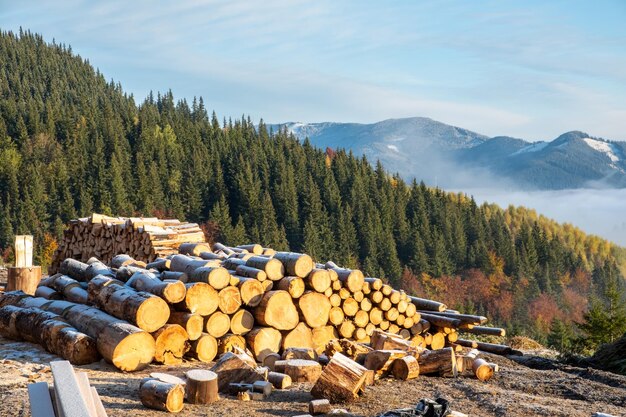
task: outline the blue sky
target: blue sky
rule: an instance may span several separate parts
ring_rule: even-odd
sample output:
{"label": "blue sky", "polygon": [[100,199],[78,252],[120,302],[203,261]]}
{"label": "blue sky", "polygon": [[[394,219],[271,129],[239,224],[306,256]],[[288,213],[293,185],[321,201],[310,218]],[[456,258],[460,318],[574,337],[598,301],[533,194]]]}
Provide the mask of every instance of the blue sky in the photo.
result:
{"label": "blue sky", "polygon": [[305,122],[330,121],[371,122],[394,117],[424,116],[491,135],[511,135],[530,140],[551,139],[568,130],[583,130],[596,136],[626,141],[626,1],[334,1],[265,0],[261,1],[104,1],[70,0],[61,2],[0,0],[0,29],[17,30],[20,26],[43,35],[45,39],[67,44],[141,101],[149,92],[171,89],[177,98],[203,96],[208,107],[223,116],[263,118],[268,122],[301,121]]}

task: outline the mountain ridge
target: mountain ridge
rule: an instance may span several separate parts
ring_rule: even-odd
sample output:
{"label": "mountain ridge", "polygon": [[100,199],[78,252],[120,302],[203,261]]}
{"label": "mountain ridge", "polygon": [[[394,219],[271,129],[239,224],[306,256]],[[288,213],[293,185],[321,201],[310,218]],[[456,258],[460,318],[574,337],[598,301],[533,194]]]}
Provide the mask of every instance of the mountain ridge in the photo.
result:
{"label": "mountain ridge", "polygon": [[427,117],[411,117],[388,119],[371,124],[330,122],[312,123],[292,122],[270,125],[274,129],[285,128],[299,139],[309,138],[311,143],[321,148],[345,148],[357,153],[362,153],[372,160],[379,160],[390,170],[397,171],[406,178],[414,177],[446,186],[467,186],[467,177],[492,183],[495,178],[521,189],[547,190],[592,187],[626,188],[626,142],[607,140],[576,130],[563,133],[553,140],[532,142],[508,136],[491,137],[456,126],[446,124]]}

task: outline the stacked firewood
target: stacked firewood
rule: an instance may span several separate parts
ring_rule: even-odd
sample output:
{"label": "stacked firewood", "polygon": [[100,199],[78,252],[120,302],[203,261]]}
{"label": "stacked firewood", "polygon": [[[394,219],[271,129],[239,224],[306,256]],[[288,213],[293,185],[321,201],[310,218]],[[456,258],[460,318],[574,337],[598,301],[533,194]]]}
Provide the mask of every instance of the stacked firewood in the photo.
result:
{"label": "stacked firewood", "polygon": [[91,257],[95,257],[106,263],[110,262],[116,254],[127,254],[139,261],[149,262],[157,257],[176,254],[179,244],[186,242],[205,242],[204,234],[197,224],[181,222],[175,219],[135,218],[112,217],[94,213],[90,217],[77,219],[70,221],[52,261],[49,272],[53,273],[57,272],[61,262],[67,258],[73,258],[85,262]]}
{"label": "stacked firewood", "polygon": [[[500,354],[512,353],[508,346],[478,342],[459,338],[459,332],[503,336],[505,330],[484,326],[486,317],[463,314],[435,301],[410,296],[376,278],[365,277],[360,270],[343,268],[331,262],[317,264],[306,254],[276,251],[254,244],[231,247],[219,243],[187,242],[177,246],[176,253],[151,258],[149,262],[127,254],[112,255],[106,263],[94,257],[82,261],[69,256],[58,265],[58,273],[42,279],[34,298],[21,292],[7,292],[0,300],[0,335],[41,344],[50,351],[77,365],[92,362],[102,357],[123,371],[140,370],[152,362],[173,365],[186,358],[209,362],[220,358],[212,370],[219,376],[219,391],[237,390],[237,384],[269,380],[282,389],[293,382],[314,382],[313,396],[343,402],[355,398],[363,387],[386,375],[408,380],[422,374],[457,375],[467,368],[480,379],[488,379],[496,367],[478,359],[470,348]],[[129,219],[122,222],[135,230],[136,221]]]}

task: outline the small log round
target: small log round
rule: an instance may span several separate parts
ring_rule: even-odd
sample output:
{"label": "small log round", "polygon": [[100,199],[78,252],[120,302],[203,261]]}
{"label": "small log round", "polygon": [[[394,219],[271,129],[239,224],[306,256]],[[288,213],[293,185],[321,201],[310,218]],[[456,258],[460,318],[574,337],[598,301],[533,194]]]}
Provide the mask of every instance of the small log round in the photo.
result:
{"label": "small log round", "polygon": [[140,387],[140,399],[143,405],[148,408],[175,413],[180,412],[184,406],[184,401],[185,391],[182,385],[165,383],[156,379],[150,379],[150,380],[143,382]]}
{"label": "small log round", "polygon": [[191,342],[191,347],[187,355],[188,356],[200,360],[200,361],[208,363],[213,361],[217,355],[218,349],[218,343],[216,338],[204,332],[197,340]]}
{"label": "small log round", "polygon": [[187,381],[186,386],[186,395],[187,401],[193,404],[209,404],[219,400],[218,387],[218,378],[216,373],[207,370],[195,369],[186,372]]}
{"label": "small log round", "polygon": [[229,332],[230,328],[230,317],[220,311],[217,311],[212,314],[206,319],[205,328],[206,332],[215,338],[219,338],[223,336]]}

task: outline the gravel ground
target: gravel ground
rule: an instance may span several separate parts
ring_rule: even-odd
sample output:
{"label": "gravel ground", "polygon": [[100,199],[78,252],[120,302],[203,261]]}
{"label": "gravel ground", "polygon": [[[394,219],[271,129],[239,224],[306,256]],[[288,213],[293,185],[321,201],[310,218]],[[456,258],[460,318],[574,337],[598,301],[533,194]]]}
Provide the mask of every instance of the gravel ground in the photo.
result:
{"label": "gravel ground", "polygon": [[[363,396],[353,403],[337,405],[355,416],[374,416],[388,409],[410,407],[422,398],[441,396],[450,400],[453,409],[474,416],[589,416],[594,412],[603,412],[626,417],[626,377],[591,369],[572,367],[549,360],[530,356],[505,358],[491,355],[484,355],[500,365],[500,372],[489,382],[483,383],[466,375],[455,379],[424,376],[407,382],[385,379],[368,388]],[[57,359],[34,344],[15,342],[0,337],[0,416],[30,416],[26,386],[31,381],[52,381],[48,362]],[[157,417],[166,413],[145,409],[138,399],[138,382],[151,372],[158,371],[181,375],[188,368],[208,368],[207,364],[188,362],[178,367],[152,366],[142,372],[122,373],[105,363],[99,363],[78,367],[88,373],[92,384],[99,392],[110,417],[146,416]],[[291,416],[306,413],[311,384],[300,384],[289,390],[277,391],[266,401],[241,402],[226,396],[219,402],[209,406],[186,405],[180,416]]]}

